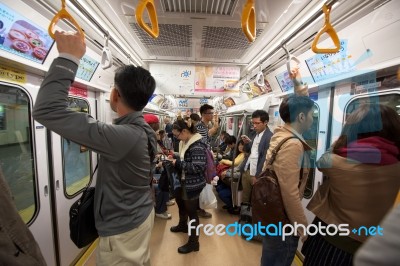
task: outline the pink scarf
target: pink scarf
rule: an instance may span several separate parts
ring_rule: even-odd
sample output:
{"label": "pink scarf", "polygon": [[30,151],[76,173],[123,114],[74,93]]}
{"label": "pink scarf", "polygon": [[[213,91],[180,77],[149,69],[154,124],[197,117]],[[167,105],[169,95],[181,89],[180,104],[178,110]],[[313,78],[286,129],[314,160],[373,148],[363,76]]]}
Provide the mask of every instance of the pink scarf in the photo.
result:
{"label": "pink scarf", "polygon": [[393,164],[398,162],[399,150],[394,144],[395,143],[381,137],[369,137],[362,139],[350,143],[347,147],[340,148],[338,151],[338,155],[344,157],[358,161],[365,164],[369,164],[388,165]]}

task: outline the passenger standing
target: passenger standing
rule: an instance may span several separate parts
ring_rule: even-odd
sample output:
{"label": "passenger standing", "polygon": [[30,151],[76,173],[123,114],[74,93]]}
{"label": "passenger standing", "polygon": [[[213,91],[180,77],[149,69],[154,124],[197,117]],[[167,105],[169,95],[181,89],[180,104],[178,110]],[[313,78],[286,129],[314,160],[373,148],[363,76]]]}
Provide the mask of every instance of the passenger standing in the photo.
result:
{"label": "passenger standing", "polygon": [[[213,113],[214,108],[211,105],[205,104],[200,107],[201,121],[198,123],[196,125],[197,132],[202,136],[203,140],[203,142],[207,144],[208,147],[211,151],[211,142],[210,137],[216,134],[218,130],[219,127],[218,122],[218,118],[216,115],[214,118],[214,111]],[[198,211],[198,215],[203,218],[211,218],[212,214],[204,210],[199,208]],[[212,120],[213,122],[213,126],[209,129],[208,125]]]}
{"label": "passenger standing", "polygon": [[264,110],[255,110],[252,115],[252,122],[255,130],[251,133],[250,137],[243,135],[241,137],[246,146],[249,146],[245,149],[250,149],[251,151],[250,155],[245,166],[245,171],[242,176],[242,184],[243,188],[242,197],[242,201],[248,203],[250,202],[251,192],[252,186],[255,181],[255,177],[259,175],[261,172],[269,145],[272,134],[267,125],[269,121],[269,117],[268,113]]}
{"label": "passenger standing", "polygon": [[[187,118],[184,120],[177,120],[173,125],[173,132],[176,137],[181,140],[179,146],[179,157],[175,159],[170,158],[177,171],[180,178],[181,186],[175,192],[175,196],[179,211],[179,224],[170,228],[171,232],[188,232],[187,219],[196,221],[191,225],[196,226],[200,223],[199,222],[197,211],[199,196],[206,183],[204,174],[206,165],[206,144],[202,142],[202,136],[197,132],[195,127],[191,122],[191,118]],[[196,230],[191,230],[188,241],[185,245],[178,248],[178,252],[184,254],[199,250],[199,237],[196,233]]]}
{"label": "passenger standing", "polygon": [[161,174],[157,184],[155,184],[156,188],[155,189],[155,216],[162,219],[171,219],[172,215],[167,211],[167,203],[169,200],[169,188],[168,177],[166,172],[162,166],[161,158],[168,155],[168,151],[165,147],[161,141],[161,138],[159,132],[159,120],[157,116],[153,114],[144,114],[144,119],[155,132],[157,140],[157,152],[156,157],[158,162],[155,166],[154,172],[162,173]]}
{"label": "passenger standing", "polygon": [[164,119],[165,127],[165,131],[167,135],[167,136],[172,142],[173,137],[172,130],[172,126],[171,121],[169,117],[167,117]]}
{"label": "passenger standing", "polygon": [[12,194],[3,175],[2,169],[0,167],[0,248],[0,265],[27,266],[45,266],[46,264],[39,247],[32,234],[27,226],[22,219],[15,205]]}
{"label": "passenger standing", "polygon": [[33,111],[33,118],[51,130],[65,138],[84,146],[100,155],[94,204],[96,225],[99,235],[99,242],[96,261],[97,265],[150,265],[150,256],[149,243],[154,221],[154,207],[150,185],[152,164],[156,148],[156,140],[155,133],[144,120],[142,111],[155,89],[155,80],[147,70],[131,65],[122,66],[115,72],[114,83],[110,97],[110,108],[117,113],[118,117],[112,125],[97,121],[88,114],[75,112],[68,110],[66,103],[68,99],[68,92],[77,72],[80,58],[85,54],[86,48],[83,36],[78,33],[74,34],[56,31],[55,36],[59,57],[54,60],[40,88]]}
{"label": "passenger standing", "polygon": [[[273,149],[285,138],[294,136],[296,137],[286,141],[281,147],[272,166],[277,176],[281,192],[285,212],[287,215],[291,224],[298,223],[307,226],[308,224],[301,201],[307,181],[309,170],[309,152],[311,148],[303,139],[302,134],[312,126],[313,120],[313,111],[314,103],[308,96],[307,87],[302,85],[298,68],[291,72],[295,86],[296,93],[284,98],[279,108],[279,114],[285,124],[276,128],[271,139],[265,162],[268,162],[271,157]],[[282,236],[273,236],[267,235],[263,237],[263,245],[261,263],[262,266],[270,265],[291,266],[298,245],[299,235],[304,241],[305,233],[300,228],[296,235],[286,236],[285,240],[282,240]]]}
{"label": "passenger standing", "polygon": [[368,238],[363,231],[353,234],[352,229],[356,228],[377,226],[393,205],[400,187],[400,180],[399,176],[400,168],[400,118],[396,111],[388,106],[376,104],[362,104],[352,113],[348,117],[339,138],[332,146],[317,162],[317,167],[327,178],[319,188],[307,207],[311,211],[316,215],[314,224],[333,224],[337,226],[341,224],[349,224],[350,236],[329,235],[325,236],[318,234],[309,236],[302,249],[305,256],[304,265],[322,265],[324,261],[328,261],[330,265],[351,265],[353,255],[359,247]]}

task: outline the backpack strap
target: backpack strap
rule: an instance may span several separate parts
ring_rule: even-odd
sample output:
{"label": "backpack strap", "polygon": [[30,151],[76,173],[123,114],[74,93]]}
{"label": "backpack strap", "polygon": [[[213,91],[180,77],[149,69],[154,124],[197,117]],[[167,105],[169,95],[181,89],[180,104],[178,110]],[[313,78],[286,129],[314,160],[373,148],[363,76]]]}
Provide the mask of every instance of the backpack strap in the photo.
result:
{"label": "backpack strap", "polygon": [[272,151],[272,154],[270,159],[267,164],[267,168],[268,168],[272,165],[275,160],[277,154],[283,144],[290,139],[294,138],[299,139],[299,138],[295,136],[285,137]]}

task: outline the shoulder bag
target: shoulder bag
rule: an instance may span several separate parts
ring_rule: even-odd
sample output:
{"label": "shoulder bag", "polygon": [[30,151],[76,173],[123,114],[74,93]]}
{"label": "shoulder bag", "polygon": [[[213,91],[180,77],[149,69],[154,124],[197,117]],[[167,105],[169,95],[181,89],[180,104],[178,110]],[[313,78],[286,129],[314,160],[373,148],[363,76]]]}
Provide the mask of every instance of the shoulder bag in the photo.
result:
{"label": "shoulder bag", "polygon": [[[294,136],[283,139],[274,149],[270,159],[267,164],[267,168],[259,176],[252,189],[251,199],[252,209],[252,217],[253,223],[261,222],[262,225],[275,224],[281,223],[286,224],[291,223],[286,213],[277,176],[274,170],[271,169],[277,154],[282,145],[288,140],[292,138],[298,138]],[[300,176],[302,176],[302,170],[301,168]]]}
{"label": "shoulder bag", "polygon": [[69,226],[70,228],[70,238],[79,249],[93,242],[98,236],[97,230],[95,226],[94,211],[94,200],[95,188],[90,186],[93,179],[93,176],[97,169],[97,164],[94,170],[87,185],[84,190],[81,197],[72,205],[69,212],[70,220]]}

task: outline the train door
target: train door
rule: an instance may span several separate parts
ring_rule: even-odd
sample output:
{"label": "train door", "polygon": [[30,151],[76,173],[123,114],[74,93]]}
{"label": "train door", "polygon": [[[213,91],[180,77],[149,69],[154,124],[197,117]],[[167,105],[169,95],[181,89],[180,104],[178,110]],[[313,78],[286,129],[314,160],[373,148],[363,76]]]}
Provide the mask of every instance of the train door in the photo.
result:
{"label": "train door", "polygon": [[[54,240],[53,235],[54,235],[50,202],[51,191],[50,191],[47,155],[46,132],[45,128],[32,120],[31,113],[33,105],[33,100],[36,96],[37,88],[32,86],[27,89],[13,84],[0,82],[0,164],[4,175],[13,195],[19,213],[23,220],[29,227],[40,247],[43,255],[48,265],[56,265]],[[31,78],[31,84],[35,83],[35,78]]]}
{"label": "train door", "polygon": [[[54,180],[54,191],[56,206],[56,217],[57,233],[58,237],[57,242],[59,253],[59,262],[60,266],[69,265],[75,260],[83,250],[78,249],[70,239],[69,232],[69,211],[71,206],[81,195],[82,190],[88,183],[94,167],[93,162],[97,161],[97,157],[84,146],[64,138],[53,132],[51,134],[51,146],[53,166],[53,176],[50,180]],[[68,100],[68,108],[74,111],[88,113],[95,117],[95,103],[94,94],[89,93],[88,98],[83,98],[70,96]]]}
{"label": "train door", "polygon": [[306,207],[321,183],[322,183],[322,173],[316,169],[316,160],[326,151],[329,126],[330,112],[331,98],[330,100],[331,88],[324,88],[320,87],[317,91],[310,93],[310,97],[314,102],[313,119],[313,123],[311,127],[307,132],[303,133],[303,136],[306,141],[312,148],[310,159],[311,167],[306,186],[302,202],[308,222],[311,223],[315,216],[315,215],[307,210]]}

